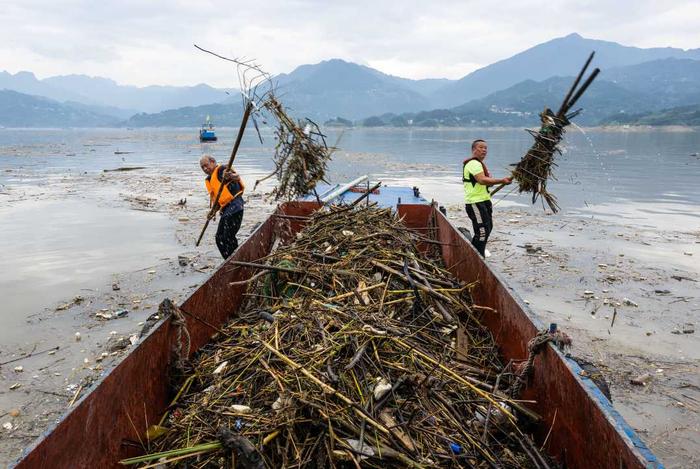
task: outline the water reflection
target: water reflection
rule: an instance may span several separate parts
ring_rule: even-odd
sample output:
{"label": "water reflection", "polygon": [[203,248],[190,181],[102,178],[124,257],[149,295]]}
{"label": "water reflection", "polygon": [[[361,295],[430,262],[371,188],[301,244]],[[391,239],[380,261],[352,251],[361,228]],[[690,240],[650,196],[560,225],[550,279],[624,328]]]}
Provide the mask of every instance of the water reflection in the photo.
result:
{"label": "water reflection", "polygon": [[165,215],[114,208],[106,209],[84,200],[65,199],[60,201],[30,200],[0,208],[0,218],[3,228],[0,232],[0,244],[3,248],[0,258],[0,290],[3,298],[2,319],[4,327],[0,332],[0,341],[5,342],[3,334],[22,323],[28,315],[38,312],[53,302],[73,296],[82,288],[99,286],[108,281],[111,274],[138,269],[155,262],[165,255],[172,257],[176,243],[171,224]]}

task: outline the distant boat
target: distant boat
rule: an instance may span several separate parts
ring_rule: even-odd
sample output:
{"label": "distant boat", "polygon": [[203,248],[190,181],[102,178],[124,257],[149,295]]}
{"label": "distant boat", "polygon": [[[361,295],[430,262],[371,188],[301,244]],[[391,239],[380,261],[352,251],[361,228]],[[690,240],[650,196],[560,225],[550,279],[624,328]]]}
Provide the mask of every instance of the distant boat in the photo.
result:
{"label": "distant boat", "polygon": [[199,137],[201,142],[210,141],[217,141],[217,137],[215,133],[214,127],[210,120],[209,116],[207,116],[206,121],[202,126],[199,133]]}

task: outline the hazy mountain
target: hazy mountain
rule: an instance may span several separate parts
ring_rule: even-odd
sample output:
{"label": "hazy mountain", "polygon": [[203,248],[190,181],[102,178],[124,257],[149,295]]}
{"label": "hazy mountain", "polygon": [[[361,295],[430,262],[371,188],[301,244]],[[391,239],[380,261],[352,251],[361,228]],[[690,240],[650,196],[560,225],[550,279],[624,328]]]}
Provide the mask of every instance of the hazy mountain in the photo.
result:
{"label": "hazy mountain", "polygon": [[384,74],[371,68],[337,59],[333,59],[312,65],[302,65],[289,74],[282,74],[275,77],[278,93],[284,103],[297,115],[307,116],[322,121],[339,116],[355,119],[372,114],[387,112],[405,112],[428,108],[432,104],[419,90],[431,90],[440,84],[442,80],[408,80]]}
{"label": "hazy mountain", "polygon": [[135,110],[143,112],[157,112],[168,109],[207,104],[224,101],[227,97],[224,90],[215,89],[205,84],[181,87],[171,86],[155,86],[139,87],[128,85],[120,85],[111,79],[81,75],[67,75],[47,78],[42,81],[52,87],[83,96],[87,101],[77,100],[89,104],[97,104]]}
{"label": "hazy mountain", "polygon": [[426,79],[414,80],[385,74],[374,69],[368,68],[372,72],[377,74],[383,80],[394,85],[403,87],[427,97],[446,85],[454,81],[444,78]]}
{"label": "hazy mountain", "polygon": [[584,38],[575,33],[564,37],[555,39],[533,47],[511,57],[497,62],[475,71],[455,82],[447,84],[431,95],[435,107],[452,107],[506,88],[527,79],[539,81],[555,76],[572,76],[578,72],[592,50],[597,52],[591,68],[597,66],[604,70],[616,67],[638,64],[655,60],[668,58],[700,60],[700,49],[685,50],[674,48],[641,48],[625,46],[613,42]]}
{"label": "hazy mountain", "polygon": [[118,119],[97,113],[87,109],[73,106],[43,97],[33,96],[8,90],[0,90],[0,125],[7,127],[104,127],[113,126],[118,123]]}
{"label": "hazy mountain", "polygon": [[3,70],[0,74],[0,88],[37,96],[41,96],[63,102],[68,101],[93,106],[101,106],[104,113],[123,119],[138,112],[157,112],[168,109],[206,104],[225,101],[228,96],[224,90],[216,89],[205,84],[178,87],[174,86],[155,86],[139,87],[128,85],[120,85],[111,79],[81,75],[73,75],[57,76],[39,80],[30,72],[19,72],[13,75]]}
{"label": "hazy mountain", "polygon": [[41,96],[60,101],[72,100],[75,101],[82,101],[86,98],[79,94],[56,87],[37,79],[33,73],[25,71],[21,71],[15,74],[11,74],[5,71],[0,71],[0,90],[6,89],[29,95]]}
{"label": "hazy mountain", "polygon": [[[430,106],[429,100],[414,89],[433,89],[445,80],[410,80],[387,75],[371,68],[337,59],[333,59],[316,64],[300,66],[289,74],[281,74],[273,78],[276,88],[276,93],[291,115],[298,117],[308,117],[321,123],[337,117],[358,119],[372,113],[383,113],[388,111],[398,113],[423,109]],[[223,105],[212,105],[180,108],[153,114],[140,114],[134,116],[125,124],[129,126],[198,126],[208,114],[217,125],[231,125],[228,121],[235,115],[241,116],[241,107],[239,97],[232,97]],[[233,107],[228,103],[236,103]]]}

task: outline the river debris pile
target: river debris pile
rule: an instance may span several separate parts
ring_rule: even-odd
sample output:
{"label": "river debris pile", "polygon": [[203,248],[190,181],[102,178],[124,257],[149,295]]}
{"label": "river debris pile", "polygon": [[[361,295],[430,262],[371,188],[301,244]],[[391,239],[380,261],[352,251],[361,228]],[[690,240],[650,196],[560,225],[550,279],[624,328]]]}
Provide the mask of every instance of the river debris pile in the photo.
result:
{"label": "river debris pile", "polygon": [[182,380],[175,401],[159,426],[150,427],[149,455],[121,461],[125,464],[152,464],[178,461],[188,467],[321,467],[549,467],[521,426],[526,410],[507,395],[515,380],[500,361],[492,336],[478,320],[485,308],[472,303],[469,285],[460,284],[441,265],[429,232],[410,231],[390,210],[371,207],[347,207],[314,214],[292,243],[279,248],[257,264],[235,263],[239,267],[253,270],[242,313],[199,353]]}
{"label": "river debris pile", "polygon": [[532,194],[532,203],[536,202],[539,195],[555,214],[559,209],[555,196],[547,190],[547,181],[553,178],[553,167],[556,154],[562,154],[558,146],[564,137],[565,129],[570,124],[572,119],[581,112],[581,109],[569,112],[597,76],[600,71],[597,67],[577,91],[576,89],[594,55],[592,52],[566,96],[559,110],[555,112],[546,107],[540,115],[541,123],[539,131],[527,130],[535,139],[534,143],[520,162],[515,165],[512,175],[518,186],[519,193],[528,192]]}
{"label": "river debris pile", "polygon": [[274,171],[262,179],[256,181],[255,185],[272,176],[277,176],[278,183],[271,193],[275,200],[292,200],[313,192],[318,182],[325,181],[326,170],[334,148],[328,146],[325,139],[317,124],[308,119],[297,121],[287,114],[283,106],[273,93],[269,93],[261,106],[272,115],[276,122],[275,136],[277,143],[273,160],[275,167]]}

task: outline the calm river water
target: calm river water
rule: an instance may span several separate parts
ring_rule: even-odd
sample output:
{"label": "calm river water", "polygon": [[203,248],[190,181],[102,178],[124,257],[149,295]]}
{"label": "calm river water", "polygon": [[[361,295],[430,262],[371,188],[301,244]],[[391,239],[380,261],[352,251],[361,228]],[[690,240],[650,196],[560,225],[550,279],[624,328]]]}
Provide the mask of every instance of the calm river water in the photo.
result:
{"label": "calm river water", "polygon": [[[558,180],[550,183],[550,190],[557,195],[564,212],[628,217],[628,221],[662,227],[669,218],[690,224],[699,222],[700,129],[681,131],[650,130],[616,131],[570,129],[555,174]],[[533,141],[529,134],[519,129],[353,129],[342,132],[328,130],[328,143],[340,147],[330,167],[331,178],[336,182],[367,174],[386,183],[418,185],[424,194],[446,204],[461,202],[461,163],[473,138],[485,138],[489,144],[488,167],[497,176],[505,174],[510,164],[519,160]],[[125,130],[121,129],[43,130],[0,130],[0,192],[5,185],[28,183],[44,185],[62,174],[86,171],[93,172],[124,165],[197,167],[198,156],[204,152],[212,153],[220,160],[227,160],[236,129],[225,128],[217,130],[221,140],[215,143],[199,144],[194,129]],[[275,143],[272,133],[263,131],[263,145],[249,130],[236,163],[242,172],[256,175],[272,168],[270,157]],[[510,194],[506,200],[528,205],[527,197]],[[22,178],[17,178],[7,169],[21,169]]]}

